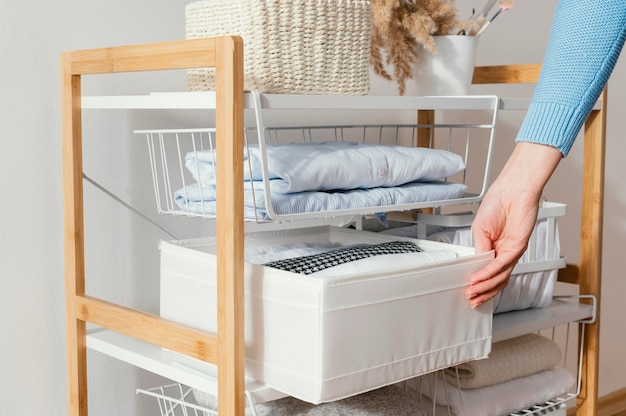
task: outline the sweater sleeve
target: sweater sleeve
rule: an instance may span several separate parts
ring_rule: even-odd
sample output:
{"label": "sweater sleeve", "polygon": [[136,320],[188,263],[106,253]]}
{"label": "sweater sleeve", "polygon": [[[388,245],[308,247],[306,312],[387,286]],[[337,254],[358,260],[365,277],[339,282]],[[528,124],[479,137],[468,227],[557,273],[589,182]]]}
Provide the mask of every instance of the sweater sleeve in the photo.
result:
{"label": "sweater sleeve", "polygon": [[607,82],[621,51],[626,34],[626,3],[622,0],[559,0],[540,76],[527,113],[515,141],[531,142],[548,145],[558,148],[565,157],[571,148],[583,124]]}

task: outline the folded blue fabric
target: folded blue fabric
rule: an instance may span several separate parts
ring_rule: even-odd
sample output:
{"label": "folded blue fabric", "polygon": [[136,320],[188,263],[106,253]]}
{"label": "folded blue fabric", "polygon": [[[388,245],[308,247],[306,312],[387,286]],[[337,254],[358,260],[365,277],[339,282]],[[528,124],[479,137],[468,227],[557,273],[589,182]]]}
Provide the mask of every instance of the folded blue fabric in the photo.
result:
{"label": "folded blue fabric", "polygon": [[[266,145],[268,172],[272,192],[289,193],[326,190],[343,190],[365,188],[392,187],[415,181],[426,182],[443,179],[453,175],[465,168],[463,160],[459,155],[445,150],[416,147],[377,144],[358,142],[321,142],[317,143],[303,143]],[[184,162],[195,180],[205,185],[211,186],[215,185],[215,151],[208,150],[188,153]],[[246,180],[263,181],[261,152],[258,146],[250,145],[244,156],[244,174]]]}
{"label": "folded blue fabric", "polygon": [[[465,185],[456,183],[435,181],[426,183],[420,182],[415,182],[395,187],[384,187],[332,192],[301,192],[285,194],[281,193],[272,193],[271,198],[272,207],[275,213],[281,215],[310,212],[320,212],[386,206],[453,199],[462,197],[466,189]],[[196,183],[185,187],[175,192],[175,200],[182,210],[189,213],[208,215],[216,215],[216,188],[212,186],[201,186]],[[244,190],[244,218],[263,220],[269,219],[266,208],[264,192],[256,188],[252,193],[252,184],[248,183]]]}

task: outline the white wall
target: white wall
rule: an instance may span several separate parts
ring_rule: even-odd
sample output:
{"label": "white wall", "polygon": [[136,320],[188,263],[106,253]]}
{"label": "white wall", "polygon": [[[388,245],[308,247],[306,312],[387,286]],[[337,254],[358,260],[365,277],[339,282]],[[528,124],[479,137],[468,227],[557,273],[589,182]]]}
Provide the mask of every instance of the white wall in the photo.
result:
{"label": "white wall", "polygon": [[[2,100],[0,116],[0,233],[0,291],[3,295],[0,320],[3,335],[0,342],[2,378],[0,392],[3,413],[57,415],[67,413],[63,286],[63,243],[59,87],[59,52],[87,48],[180,39],[184,37],[184,0],[157,2],[144,0],[99,2],[71,0],[58,2],[4,0],[0,18],[0,96]],[[87,272],[99,277],[88,281],[88,292],[153,312],[158,308],[158,254],[155,241],[169,236],[139,217],[85,184],[88,247]],[[620,115],[624,113],[626,102],[621,93],[626,83],[623,58],[610,82],[607,148],[607,189],[604,249],[600,395],[625,387],[623,352],[626,347],[626,335],[621,331],[622,299],[626,284],[621,275],[619,248],[624,247],[626,225],[623,219],[626,185],[621,181],[626,150],[621,144]],[[85,172],[171,230],[177,223],[168,218],[156,217],[150,204],[150,190],[139,185],[149,182],[142,162],[135,168],[130,161],[144,160],[141,146],[126,138],[132,126],[150,124],[148,115],[132,113],[114,121],[104,118],[93,121],[89,131],[94,135],[85,145]],[[484,35],[479,47],[478,64],[541,61],[555,1],[519,0],[516,9],[499,18]],[[148,387],[160,382],[156,377],[92,352],[89,356],[91,414],[157,414],[151,401],[134,395],[135,387]],[[581,141],[562,164],[545,194],[549,199],[568,202],[570,217],[561,223],[564,251],[573,261],[577,259],[578,218],[581,195],[579,184]],[[496,169],[504,162],[521,114],[504,114],[499,127]],[[184,88],[183,76],[169,76],[152,90]],[[110,87],[109,80],[85,81],[87,91],[99,92]],[[132,80],[122,82],[126,92],[144,87],[143,82]],[[466,11],[479,5],[467,0],[457,2]],[[132,281],[124,277],[132,274],[140,276]],[[126,180],[129,173],[137,180]]]}
{"label": "white wall", "polygon": [[[60,119],[60,52],[68,50],[179,39],[184,38],[184,0],[161,2],[116,0],[104,2],[73,0],[58,2],[4,0],[0,17],[0,89],[1,93],[0,190],[0,291],[3,295],[0,322],[2,333],[0,342],[2,379],[0,389],[1,414],[22,414],[57,415],[67,414],[63,262],[63,246]],[[112,299],[135,304],[149,309],[154,307],[155,286],[137,287],[122,292],[115,279],[128,273],[124,265],[124,251],[128,258],[134,258],[136,247],[122,245],[124,240],[108,224],[113,223],[130,230],[128,234],[143,234],[154,241],[161,237],[150,227],[126,214],[118,220],[106,213],[106,217],[93,215],[85,220],[88,233],[96,227],[105,231],[101,246],[114,245],[117,251],[92,249],[87,270],[100,269],[102,285],[89,285],[88,289],[96,293],[104,293]],[[89,354],[91,414],[137,415],[158,414],[151,401],[136,398],[134,388],[151,386],[156,380],[142,372],[95,354]],[[105,183],[114,181],[117,165],[97,166],[97,157],[87,154],[90,159],[86,171]],[[115,215],[118,208],[86,186],[87,208],[93,208],[95,204],[108,204]],[[149,259],[155,250],[149,246],[144,257]],[[149,271],[154,275],[156,265],[146,262]],[[143,264],[134,264],[133,269],[139,269]],[[117,151],[124,157],[125,148]]]}

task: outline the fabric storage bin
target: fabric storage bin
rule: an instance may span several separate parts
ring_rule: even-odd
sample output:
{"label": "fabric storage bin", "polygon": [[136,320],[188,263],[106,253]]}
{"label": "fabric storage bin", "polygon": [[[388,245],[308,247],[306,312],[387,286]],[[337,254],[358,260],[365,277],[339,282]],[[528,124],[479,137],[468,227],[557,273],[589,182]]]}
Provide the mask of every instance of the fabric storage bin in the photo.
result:
{"label": "fabric storage bin", "polygon": [[[487,264],[493,253],[474,254],[473,248],[460,247],[437,242],[388,237],[379,234],[332,227],[331,226],[246,234],[246,248],[276,244],[330,242],[346,245],[395,241],[414,241],[425,251],[443,249],[453,250],[457,257],[412,267],[388,267],[378,270],[319,278],[245,263],[245,303],[246,375],[288,395],[313,403],[337,400],[456,364],[487,357],[491,344],[492,303],[488,302],[472,310],[463,294],[469,274]],[[161,316],[191,326],[216,332],[215,239],[164,241],[161,246]]]}
{"label": "fabric storage bin", "polygon": [[[230,35],[240,35],[244,42],[244,86],[246,90],[257,90],[263,93],[292,94],[319,94],[366,95],[369,90],[369,74],[371,31],[371,11],[370,2],[366,0],[200,0],[188,4],[185,9],[186,25],[186,39]],[[187,74],[188,88],[193,91],[215,90],[214,69],[190,69]]]}

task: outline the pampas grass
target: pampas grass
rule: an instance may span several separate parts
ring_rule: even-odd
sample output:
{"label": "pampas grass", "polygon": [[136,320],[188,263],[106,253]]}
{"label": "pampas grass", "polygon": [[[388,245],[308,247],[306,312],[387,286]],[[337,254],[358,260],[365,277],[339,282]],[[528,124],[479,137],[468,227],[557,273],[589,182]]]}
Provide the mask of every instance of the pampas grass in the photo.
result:
{"label": "pampas grass", "polygon": [[[457,20],[458,9],[452,0],[372,0],[372,26],[371,65],[374,72],[386,79],[397,81],[400,95],[404,94],[407,80],[413,78],[412,68],[422,52],[435,53],[435,47],[434,36],[455,34],[469,27],[470,22],[461,22]],[[387,71],[385,66],[394,68],[392,75]]]}

